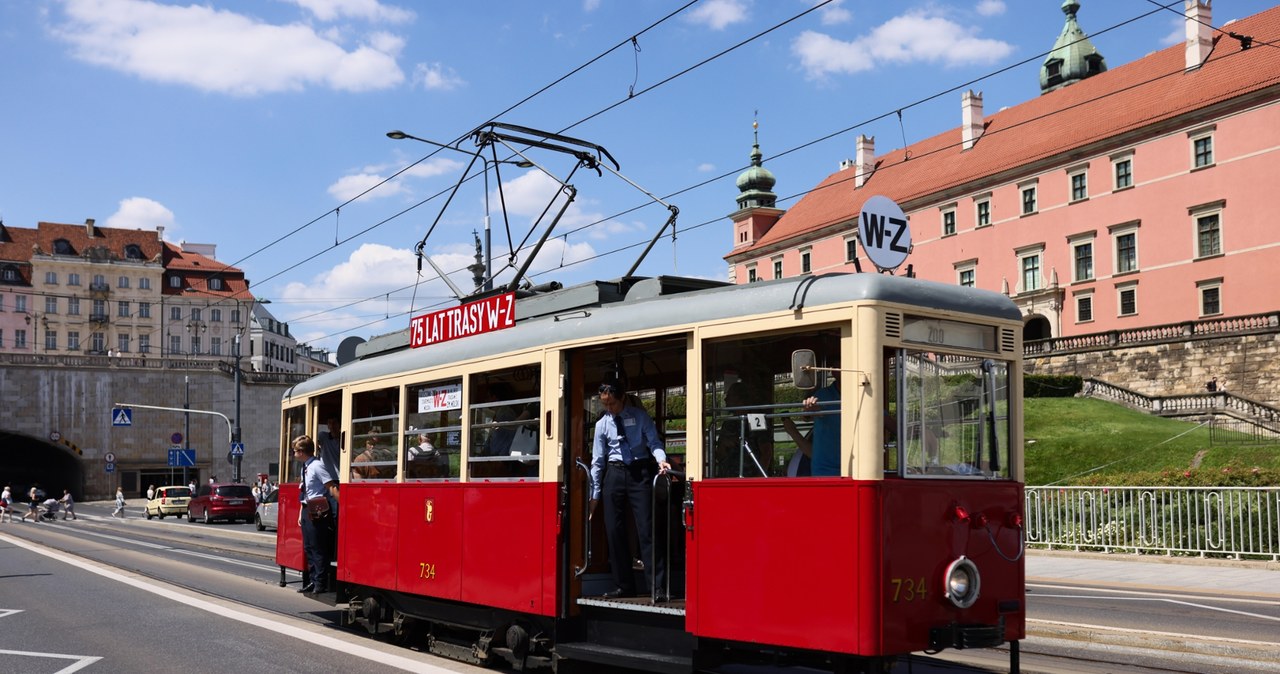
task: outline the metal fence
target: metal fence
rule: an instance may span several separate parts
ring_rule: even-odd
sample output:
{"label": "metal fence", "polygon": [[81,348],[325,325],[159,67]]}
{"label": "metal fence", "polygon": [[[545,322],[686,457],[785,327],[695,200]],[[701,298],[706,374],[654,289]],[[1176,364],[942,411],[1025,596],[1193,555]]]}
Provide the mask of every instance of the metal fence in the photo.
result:
{"label": "metal fence", "polygon": [[1280,487],[1252,488],[1142,487],[1027,487],[1025,491],[1027,546],[1084,551],[1118,552],[1280,561]]}

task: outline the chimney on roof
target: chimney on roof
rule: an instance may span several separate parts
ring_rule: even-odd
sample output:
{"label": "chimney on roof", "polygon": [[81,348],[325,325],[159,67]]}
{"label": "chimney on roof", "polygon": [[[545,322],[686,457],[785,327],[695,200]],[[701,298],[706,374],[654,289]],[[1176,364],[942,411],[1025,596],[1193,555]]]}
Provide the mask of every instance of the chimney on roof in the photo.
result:
{"label": "chimney on roof", "polygon": [[970,90],[962,94],[962,149],[967,150],[971,149],[983,133],[984,127],[983,100],[981,92],[976,93]]}
{"label": "chimney on roof", "polygon": [[1211,18],[1211,0],[1185,0],[1185,32],[1186,36],[1185,49],[1185,70],[1190,71],[1199,68],[1208,57],[1213,47],[1213,32]]}
{"label": "chimney on roof", "polygon": [[852,167],[854,163],[852,159],[846,159],[841,160],[839,164],[839,168],[838,170],[842,171]]}
{"label": "chimney on roof", "polygon": [[157,240],[163,242],[163,235],[165,227],[161,225],[157,225],[156,229],[157,233]]}
{"label": "chimney on roof", "polygon": [[94,236],[95,219],[91,218],[87,218],[85,221],[86,232],[87,236],[92,237]]}
{"label": "chimney on roof", "polygon": [[855,163],[856,174],[855,179],[855,188],[860,188],[870,179],[875,167],[875,138],[860,134],[856,140]]}

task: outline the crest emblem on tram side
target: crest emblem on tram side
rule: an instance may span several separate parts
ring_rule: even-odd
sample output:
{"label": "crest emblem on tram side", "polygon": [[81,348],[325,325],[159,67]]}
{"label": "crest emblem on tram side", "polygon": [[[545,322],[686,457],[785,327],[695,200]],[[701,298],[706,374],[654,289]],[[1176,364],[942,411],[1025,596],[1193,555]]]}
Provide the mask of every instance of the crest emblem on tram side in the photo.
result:
{"label": "crest emblem on tram side", "polygon": [[432,523],[434,514],[434,499],[429,498],[425,500],[425,509],[424,518],[427,523]]}

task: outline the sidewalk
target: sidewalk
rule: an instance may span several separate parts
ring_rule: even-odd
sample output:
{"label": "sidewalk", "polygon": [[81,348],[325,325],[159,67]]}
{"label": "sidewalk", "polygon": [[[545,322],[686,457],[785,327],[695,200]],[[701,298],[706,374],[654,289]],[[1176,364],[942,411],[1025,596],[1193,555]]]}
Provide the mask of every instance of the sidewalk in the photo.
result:
{"label": "sidewalk", "polygon": [[[1280,602],[1280,562],[1072,552],[1062,551],[1028,550],[1026,560],[1027,585],[1079,582],[1137,591],[1176,591],[1209,592],[1220,597]],[[1190,660],[1210,664],[1219,659],[1232,660],[1268,671],[1280,671],[1280,639],[1261,641],[1167,634],[1118,628],[1107,628],[1028,620],[1027,629],[1028,640],[1074,644],[1075,648],[1133,648],[1182,653]]]}

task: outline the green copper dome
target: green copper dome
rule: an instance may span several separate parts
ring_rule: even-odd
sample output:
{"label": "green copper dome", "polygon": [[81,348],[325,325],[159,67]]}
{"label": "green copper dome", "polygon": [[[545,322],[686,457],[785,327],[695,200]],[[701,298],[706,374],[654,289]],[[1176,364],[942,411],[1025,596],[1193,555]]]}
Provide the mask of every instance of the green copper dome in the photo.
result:
{"label": "green copper dome", "polygon": [[762,166],[762,154],[759,147],[758,134],[750,156],[752,165],[737,177],[736,184],[740,192],[736,199],[740,208],[767,207],[773,207],[776,202],[776,195],[771,191],[777,181],[772,172]]}
{"label": "green copper dome", "polygon": [[1040,74],[1040,86],[1043,94],[1102,72],[1106,70],[1105,59],[1097,51],[1078,24],[1076,16],[1080,8],[1080,3],[1075,0],[1064,0],[1061,9],[1067,17],[1062,31],[1044,62]]}

